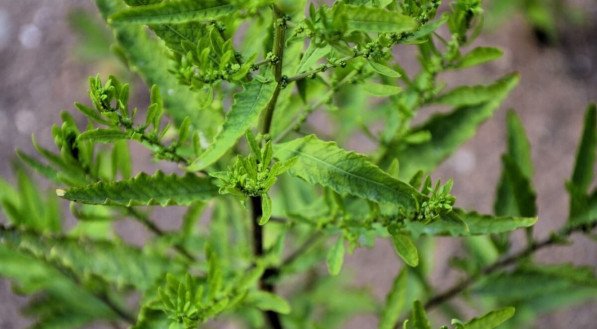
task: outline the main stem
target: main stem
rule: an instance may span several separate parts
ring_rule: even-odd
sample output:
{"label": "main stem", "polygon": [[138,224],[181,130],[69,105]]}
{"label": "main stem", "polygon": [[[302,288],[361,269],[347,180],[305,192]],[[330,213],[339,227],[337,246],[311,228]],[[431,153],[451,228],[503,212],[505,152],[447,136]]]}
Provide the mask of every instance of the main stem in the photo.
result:
{"label": "main stem", "polygon": [[[274,93],[265,110],[262,131],[263,136],[269,134],[271,127],[274,112],[279,95],[283,86],[282,71],[285,42],[285,33],[286,27],[283,18],[283,13],[275,6],[273,6],[275,27],[274,38],[273,53],[277,59],[273,67],[273,72],[276,83],[276,87]],[[263,237],[263,227],[258,223],[263,213],[261,196],[252,196],[250,199],[252,210],[253,242],[254,254],[258,259],[264,255]],[[270,328],[275,329],[283,329],[282,323],[279,314],[273,311],[263,311]],[[261,290],[268,292],[275,293],[275,285],[269,279],[271,276],[266,270],[260,279],[259,284]]]}

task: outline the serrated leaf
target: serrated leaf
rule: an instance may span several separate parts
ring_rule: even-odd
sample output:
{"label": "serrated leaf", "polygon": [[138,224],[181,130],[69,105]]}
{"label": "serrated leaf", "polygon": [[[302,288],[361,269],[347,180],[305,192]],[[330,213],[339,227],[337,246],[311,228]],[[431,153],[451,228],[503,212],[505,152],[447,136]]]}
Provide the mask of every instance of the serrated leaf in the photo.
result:
{"label": "serrated leaf", "polygon": [[310,69],[322,58],[328,55],[332,49],[328,44],[323,47],[317,47],[314,42],[311,42],[309,46],[303,55],[296,71],[297,74],[306,71]]}
{"label": "serrated leaf", "polygon": [[344,258],[344,240],[342,236],[339,236],[336,242],[332,248],[328,250],[326,261],[328,270],[331,275],[335,276],[339,274],[341,270],[343,264]]}
{"label": "serrated leaf", "polygon": [[210,21],[228,14],[234,12],[234,8],[229,2],[221,0],[204,0],[200,1],[190,0],[177,0],[126,9],[110,16],[109,23],[114,24],[155,24],[182,23],[195,21],[200,22]]}
{"label": "serrated leaf", "polygon": [[461,209],[455,208],[453,211],[432,222],[427,224],[415,221],[405,221],[405,228],[415,237],[422,235],[443,235],[460,236],[483,235],[509,232],[519,228],[529,227],[535,224],[538,218],[534,217],[521,217],[499,216],[484,215],[473,212],[467,212]]}
{"label": "serrated leaf", "polygon": [[319,184],[340,193],[345,193],[380,203],[390,203],[413,210],[420,195],[416,190],[407,184],[394,178],[369,161],[365,156],[341,148],[334,142],[325,142],[312,135],[285,143],[274,145],[274,156],[282,161],[297,156],[296,163],[290,168],[289,173],[303,179],[312,184]]}
{"label": "serrated leaf", "polygon": [[496,328],[503,323],[512,317],[515,313],[514,307],[508,307],[498,310],[492,311],[486,314],[479,318],[475,318],[471,320],[464,324],[464,329],[492,329]]}
{"label": "serrated leaf", "polygon": [[477,47],[472,50],[468,53],[463,55],[456,66],[458,68],[465,68],[474,66],[495,60],[501,57],[503,53],[500,49],[491,47]]}
{"label": "serrated leaf", "polygon": [[89,141],[105,143],[110,143],[121,140],[130,138],[130,133],[115,129],[97,129],[93,130],[86,131],[80,134],[77,138],[78,141]]}
{"label": "serrated leaf", "polygon": [[434,98],[433,103],[449,105],[456,107],[475,105],[485,103],[492,100],[504,90],[504,85],[498,82],[490,85],[463,86],[455,88],[445,93]]}
{"label": "serrated leaf", "polygon": [[[519,165],[509,156],[505,156],[502,158],[503,168],[503,175],[509,187],[509,192],[513,201],[516,206],[516,212],[508,213],[501,209],[496,209],[496,213],[503,214],[528,217],[537,215],[536,197],[536,193],[533,189],[530,180],[522,171]],[[501,205],[497,204],[495,205],[498,207]]]}
{"label": "serrated leaf", "polygon": [[431,140],[425,143],[397,146],[389,151],[381,160],[381,165],[388,166],[392,159],[397,158],[401,161],[400,178],[409,179],[418,171],[430,172],[462,144],[474,135],[478,126],[491,116],[508,94],[511,89],[516,85],[519,79],[517,75],[510,75],[494,83],[495,92],[492,98],[479,104],[460,107],[447,114],[436,114],[422,125],[414,129],[413,132],[426,131],[431,132]]}
{"label": "serrated leaf", "polygon": [[390,11],[386,9],[363,6],[359,6],[337,3],[333,9],[335,19],[341,21],[345,24],[349,32],[354,31],[386,33],[399,33],[414,30],[417,26],[417,22],[412,18],[395,11]]}
{"label": "serrated leaf", "polygon": [[174,174],[167,175],[159,171],[152,176],[142,173],[131,179],[114,182],[100,182],[85,186],[72,188],[65,191],[61,190],[56,191],[60,196],[71,201],[89,204],[112,205],[130,206],[135,205],[188,205],[196,201],[207,200],[218,195],[218,188],[210,178],[202,177],[189,173],[184,176],[178,176]]}
{"label": "serrated leaf", "polygon": [[405,304],[407,296],[408,282],[408,272],[406,269],[402,269],[399,275],[395,277],[392,287],[386,297],[385,305],[380,316],[379,329],[393,329],[398,321]]}
{"label": "serrated leaf", "polygon": [[414,243],[408,235],[392,232],[391,236],[394,248],[402,260],[408,265],[412,267],[418,266],[419,260],[418,252]]}
{"label": "serrated leaf", "polygon": [[368,83],[363,85],[363,90],[368,93],[374,96],[381,97],[386,97],[399,94],[403,90],[400,87],[392,85],[388,85],[372,83]]}
{"label": "serrated leaf", "polygon": [[181,263],[154,255],[146,255],[139,249],[127,245],[105,240],[89,240],[83,241],[73,238],[55,235],[47,235],[41,236],[35,232],[0,227],[0,244],[15,250],[21,250],[40,259],[47,259],[51,263],[67,268],[81,277],[95,275],[110,283],[120,286],[132,286],[143,291],[151,287],[168,271],[179,271],[183,268]]}
{"label": "serrated leaf", "polygon": [[275,91],[275,84],[271,83],[262,83],[255,80],[246,85],[243,91],[235,95],[234,102],[230,111],[226,116],[225,122],[221,132],[216,136],[214,141],[204,153],[186,169],[192,171],[202,170],[216,161],[228,151],[236,142],[251,126],[255,125],[261,113],[267,106]]}
{"label": "serrated leaf", "polygon": [[259,290],[251,291],[244,301],[247,303],[253,305],[261,310],[272,311],[282,314],[289,314],[291,310],[290,304],[286,300],[279,296],[275,294]]}

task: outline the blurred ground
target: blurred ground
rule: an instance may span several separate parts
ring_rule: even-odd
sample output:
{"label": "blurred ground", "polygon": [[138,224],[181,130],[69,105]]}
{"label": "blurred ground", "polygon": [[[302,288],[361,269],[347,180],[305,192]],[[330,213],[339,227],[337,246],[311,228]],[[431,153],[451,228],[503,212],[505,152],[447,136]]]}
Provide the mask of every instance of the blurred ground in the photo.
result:
{"label": "blurred ground", "polygon": [[[597,3],[591,0],[575,1],[589,17],[589,27],[567,30],[559,48],[540,47],[534,40],[532,33],[519,17],[514,17],[498,30],[482,36],[477,44],[501,46],[505,51],[504,59],[469,72],[467,76],[446,75],[445,80],[452,82],[486,82],[512,71],[521,72],[521,82],[497,115],[483,126],[478,135],[442,166],[434,179],[454,177],[459,206],[474,208],[486,212],[491,212],[495,185],[500,171],[500,155],[504,149],[504,117],[507,108],[514,107],[522,117],[532,144],[535,167],[534,182],[537,190],[541,222],[536,227],[536,235],[542,237],[562,224],[567,214],[567,199],[562,183],[569,177],[581,127],[583,112],[587,103],[597,101]],[[0,120],[0,174],[5,177],[10,175],[11,160],[15,148],[31,150],[30,135],[34,132],[44,144],[49,143],[51,124],[59,121],[59,109],[71,109],[74,100],[86,100],[86,77],[114,68],[85,62],[73,55],[77,40],[67,24],[66,15],[74,8],[95,9],[87,0],[0,0]],[[383,297],[400,265],[389,245],[382,243],[372,250],[359,250],[346,261],[360,284],[371,288],[379,298]],[[597,304],[593,303],[556,312],[543,317],[535,327],[544,329],[569,328],[594,328]],[[597,264],[597,249],[592,242],[576,237],[576,243],[570,248],[550,248],[539,253],[538,258],[545,262],[570,261],[579,264]],[[25,300],[12,293],[8,282],[0,279],[0,329],[24,328],[27,323],[19,314],[18,310]],[[434,282],[440,287],[457,278],[442,257],[458,249],[458,245],[449,239],[441,239]],[[372,328],[372,318],[358,318],[350,323],[351,328]],[[135,235],[135,228],[122,228]]]}

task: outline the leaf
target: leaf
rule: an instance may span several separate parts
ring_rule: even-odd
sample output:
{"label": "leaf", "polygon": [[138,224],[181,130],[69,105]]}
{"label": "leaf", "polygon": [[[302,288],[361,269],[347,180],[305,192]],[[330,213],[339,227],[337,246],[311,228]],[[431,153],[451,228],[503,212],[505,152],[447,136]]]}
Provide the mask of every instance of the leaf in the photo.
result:
{"label": "leaf", "polygon": [[344,240],[342,236],[339,236],[336,242],[332,248],[328,250],[327,257],[327,266],[329,273],[333,276],[337,276],[340,272],[343,264],[344,258]]}
{"label": "leaf", "polygon": [[408,272],[406,269],[402,269],[399,275],[395,277],[392,287],[386,297],[385,305],[380,316],[379,329],[393,329],[398,321],[405,304],[407,296],[408,282]]}
{"label": "leaf", "polygon": [[328,55],[332,49],[329,45],[322,47],[316,47],[315,42],[311,42],[300,61],[299,65],[296,71],[297,74],[304,72],[310,69],[322,58]]}
{"label": "leaf", "polygon": [[455,208],[453,211],[432,222],[427,224],[415,221],[405,221],[405,227],[415,238],[421,235],[442,235],[461,236],[482,235],[509,232],[519,228],[529,227],[535,224],[538,218],[534,217],[521,217],[499,216],[484,215],[473,212],[467,212],[461,209]]}
{"label": "leaf", "polygon": [[272,201],[268,194],[266,193],[261,196],[261,201],[262,215],[260,219],[259,220],[259,225],[265,225],[269,220],[271,216],[272,212]]}
{"label": "leaf", "polygon": [[223,16],[234,12],[234,7],[226,1],[220,0],[204,0],[200,1],[190,0],[178,0],[174,1],[168,1],[157,4],[131,8],[123,10],[111,16],[107,21],[111,24],[153,24],[176,23],[182,23],[196,21],[201,22],[210,21]]}
{"label": "leaf", "polygon": [[593,182],[594,170],[594,166],[597,149],[597,106],[593,104],[587,108],[585,115],[583,132],[580,144],[578,149],[572,177],[570,182],[585,194]]}
{"label": "leaf", "polygon": [[261,310],[269,311],[273,311],[277,313],[284,314],[289,314],[291,310],[289,303],[281,297],[275,294],[259,290],[255,290],[250,292],[248,296],[246,297],[245,302],[254,306]]}
{"label": "leaf", "polygon": [[205,200],[218,196],[218,188],[210,178],[202,177],[189,173],[184,176],[167,175],[159,171],[152,176],[142,173],[131,179],[114,182],[102,182],[80,187],[76,187],[66,190],[57,190],[57,194],[66,199],[76,202],[89,204],[131,206],[136,205],[188,205],[196,201]]}
{"label": "leaf", "polygon": [[372,61],[367,61],[367,62],[372,69],[379,74],[393,78],[397,78],[401,76],[402,75],[393,69],[385,65]]}
{"label": "leaf", "polygon": [[514,307],[508,307],[498,310],[492,311],[486,314],[479,318],[475,318],[471,320],[464,324],[464,329],[490,329],[497,328],[501,324],[511,318],[515,313]]}
{"label": "leaf", "polygon": [[254,79],[253,81],[245,85],[245,90],[235,95],[234,102],[230,111],[227,115],[221,132],[216,136],[214,141],[204,153],[186,169],[190,171],[196,171],[201,170],[212,164],[225,154],[247,130],[257,122],[260,114],[267,106],[275,91],[275,84],[271,83],[262,83]]}
{"label": "leaf", "polygon": [[431,140],[425,143],[396,146],[388,152],[380,161],[385,168],[394,158],[398,158],[401,164],[400,177],[407,180],[420,170],[429,172],[438,165],[462,144],[473,136],[478,126],[492,115],[512,88],[516,85],[519,79],[517,75],[510,75],[498,81],[490,88],[494,88],[495,92],[492,98],[479,104],[459,107],[447,114],[436,114],[424,124],[414,129],[413,133],[421,131],[427,131],[431,133]]}
{"label": "leaf", "polygon": [[56,235],[46,235],[42,236],[32,231],[0,227],[0,243],[14,250],[25,251],[29,254],[41,260],[45,259],[52,263],[68,269],[82,278],[88,276],[97,276],[110,283],[120,286],[132,286],[143,291],[150,288],[168,271],[182,271],[182,264],[159,256],[145,254],[139,249],[123,244],[105,240],[84,240]]}
{"label": "leaf", "polygon": [[433,99],[433,103],[455,106],[456,107],[475,105],[485,103],[492,100],[504,90],[504,85],[498,82],[491,85],[462,86],[453,89]]}
{"label": "leaf", "polygon": [[421,302],[419,301],[415,301],[414,306],[412,313],[411,320],[412,318],[412,325],[411,325],[413,329],[432,329],[428,318],[424,308]]}
{"label": "leaf", "polygon": [[459,61],[456,65],[456,68],[466,68],[474,66],[495,60],[501,57],[503,53],[500,49],[491,47],[476,47],[468,53],[462,56]]}
{"label": "leaf", "polygon": [[106,143],[110,143],[121,140],[131,138],[130,133],[115,129],[96,129],[92,130],[86,131],[77,136],[77,140],[82,142],[85,141],[89,141]]}
{"label": "leaf", "polygon": [[402,88],[392,85],[388,85],[372,83],[368,83],[363,85],[363,90],[368,93],[374,96],[381,97],[386,97],[398,94],[402,92]]}
{"label": "leaf", "polygon": [[312,135],[311,135],[288,142],[274,145],[274,156],[281,160],[286,160],[292,157],[297,157],[296,163],[290,168],[289,173],[303,179],[312,184],[319,184],[340,193],[346,193],[380,203],[392,203],[410,209],[414,209],[420,194],[409,185],[394,178],[369,161],[365,156],[341,148],[334,142],[325,142]]}
{"label": "leaf", "polygon": [[395,233],[391,233],[392,239],[393,244],[395,249],[398,254],[406,264],[412,267],[416,267],[419,262],[419,258],[417,250],[415,245],[411,238],[407,235],[393,232]]}
{"label": "leaf", "polygon": [[391,11],[381,8],[375,8],[371,7],[350,5],[338,3],[333,7],[334,19],[340,21],[346,25],[348,32],[355,31],[385,33],[399,33],[414,30],[417,26],[416,21],[412,18],[395,11]]}
{"label": "leaf", "polygon": [[[496,213],[503,214],[528,217],[537,215],[536,197],[536,193],[533,189],[530,180],[522,171],[512,158],[508,156],[504,156],[502,159],[503,165],[503,175],[509,187],[509,192],[516,206],[516,212],[511,213],[507,213],[500,209],[496,209]],[[500,204],[496,204],[496,208],[500,206]]]}

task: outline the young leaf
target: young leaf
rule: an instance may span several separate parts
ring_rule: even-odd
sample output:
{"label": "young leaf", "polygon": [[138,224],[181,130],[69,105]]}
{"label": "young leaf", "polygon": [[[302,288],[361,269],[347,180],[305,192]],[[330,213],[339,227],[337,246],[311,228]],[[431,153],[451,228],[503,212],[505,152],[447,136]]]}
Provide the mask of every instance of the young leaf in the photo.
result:
{"label": "young leaf", "polygon": [[201,170],[212,164],[225,154],[247,130],[256,123],[262,110],[265,109],[273,95],[275,88],[275,84],[271,83],[262,83],[256,80],[254,80],[245,86],[245,90],[235,95],[234,102],[230,111],[227,115],[222,131],[216,136],[214,141],[204,153],[186,169],[192,171]]}
{"label": "young leaf", "polygon": [[379,33],[399,33],[414,30],[417,26],[416,21],[412,18],[395,11],[391,11],[381,8],[377,8],[362,6],[349,5],[341,3],[337,3],[334,7],[334,17],[346,24],[348,31],[378,32]]}
{"label": "young leaf", "polygon": [[336,143],[319,140],[315,135],[308,136],[274,146],[274,156],[282,161],[297,156],[296,163],[290,168],[289,173],[303,179],[312,184],[319,184],[340,193],[346,193],[380,203],[386,202],[402,206],[408,209],[414,209],[420,194],[409,185],[394,178],[369,161],[365,156],[342,149]]}
{"label": "young leaf", "polygon": [[337,276],[340,272],[343,264],[344,258],[344,241],[343,236],[339,236],[336,242],[332,248],[328,251],[327,256],[327,266],[329,273],[333,276]]}
{"label": "young leaf", "polygon": [[475,318],[471,320],[464,324],[464,329],[490,329],[497,328],[501,324],[509,319],[514,315],[515,311],[514,307],[508,307],[503,309],[493,311],[486,314],[479,318]]}
{"label": "young leaf", "polygon": [[392,78],[397,78],[401,76],[402,75],[393,69],[385,65],[378,63],[374,61],[367,61],[367,62],[372,69],[379,74],[385,76]]}
{"label": "young leaf", "polygon": [[407,235],[398,233],[392,233],[392,241],[395,249],[398,254],[406,264],[412,267],[416,267],[419,262],[419,258],[417,250],[415,245],[411,238]]}
{"label": "young leaf", "polygon": [[578,149],[572,177],[570,183],[572,184],[585,193],[593,182],[594,170],[594,166],[597,150],[597,106],[594,103],[587,108],[584,121],[584,128],[580,144]]}
{"label": "young leaf", "polygon": [[392,287],[386,297],[385,305],[380,316],[379,329],[393,329],[398,321],[405,304],[407,296],[408,282],[408,269],[403,268],[398,276],[395,277]]}
{"label": "young leaf", "polygon": [[368,83],[363,86],[363,90],[368,93],[374,96],[381,97],[386,97],[398,94],[403,91],[400,87],[392,85],[388,85],[372,83]]}
{"label": "young leaf", "polygon": [[261,195],[261,199],[262,215],[260,219],[259,220],[259,225],[265,225],[269,220],[271,216],[272,212],[272,201],[268,194],[266,193]]}
{"label": "young leaf", "polygon": [[501,57],[503,53],[500,49],[491,47],[477,47],[472,50],[468,53],[462,56],[456,65],[457,68],[465,68],[474,66],[495,60]]}
{"label": "young leaf", "polygon": [[306,71],[310,69],[322,58],[328,55],[332,48],[328,45],[321,47],[317,47],[313,41],[309,46],[303,56],[296,71],[297,74]]}
{"label": "young leaf", "polygon": [[401,161],[400,178],[405,179],[412,177],[417,171],[422,170],[427,173],[434,168],[459,147],[463,143],[473,136],[478,126],[492,115],[512,88],[516,85],[519,79],[517,75],[510,75],[496,82],[493,87],[495,91],[491,99],[476,105],[465,106],[456,108],[453,112],[446,114],[437,114],[421,126],[413,131],[429,131],[432,139],[426,143],[405,145],[402,149],[390,150],[380,162],[385,166],[389,165],[392,159],[397,158]]}
{"label": "young leaf", "polygon": [[177,0],[173,1],[167,1],[157,4],[130,8],[119,12],[113,15],[109,19],[109,23],[114,24],[154,24],[177,23],[182,23],[194,21],[202,22],[211,21],[234,12],[234,8],[229,2],[221,0],[204,0],[200,1],[190,0]]}
{"label": "young leaf", "polygon": [[412,320],[411,328],[416,329],[432,329],[428,318],[424,308],[421,302],[419,301],[415,301],[413,309],[411,318]]}
{"label": "young leaf", "polygon": [[86,131],[80,134],[77,138],[78,141],[89,141],[105,143],[111,143],[113,142],[131,138],[130,133],[115,129],[97,129],[93,130]]}
{"label": "young leaf", "polygon": [[209,199],[218,195],[218,188],[210,178],[202,177],[189,173],[184,176],[167,175],[159,171],[152,176],[142,173],[131,179],[114,182],[102,182],[80,187],[74,187],[65,191],[57,190],[58,195],[71,201],[89,204],[118,205],[124,206],[141,205],[159,205],[163,206],[174,205],[188,205],[196,201]]}
{"label": "young leaf", "polygon": [[262,310],[273,311],[277,313],[284,314],[289,314],[291,310],[289,303],[281,297],[275,294],[259,290],[255,290],[250,292],[248,296],[246,297],[245,302],[258,308]]}

